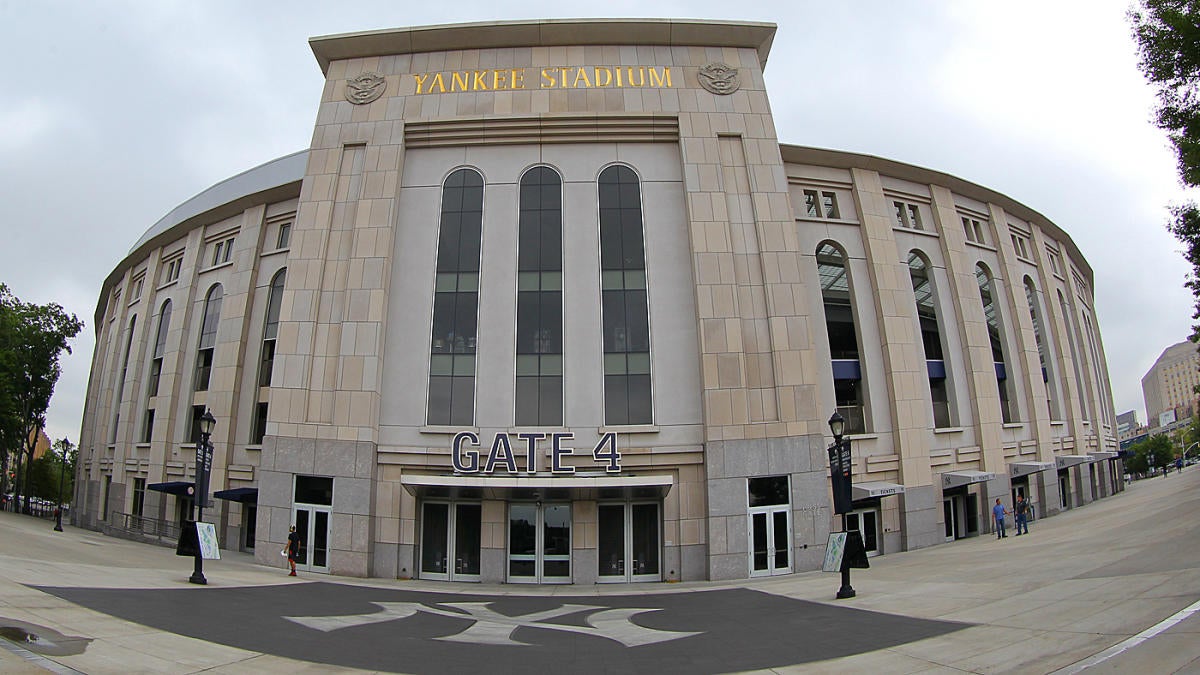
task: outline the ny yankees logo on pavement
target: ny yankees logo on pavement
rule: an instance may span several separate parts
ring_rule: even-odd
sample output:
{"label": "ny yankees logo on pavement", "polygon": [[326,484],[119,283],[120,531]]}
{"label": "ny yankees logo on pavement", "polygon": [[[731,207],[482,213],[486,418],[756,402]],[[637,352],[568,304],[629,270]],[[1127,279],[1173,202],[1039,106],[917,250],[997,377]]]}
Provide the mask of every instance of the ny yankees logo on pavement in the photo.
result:
{"label": "ny yankees logo on pavement", "polygon": [[[478,644],[524,646],[529,644],[512,638],[512,632],[521,627],[555,630],[611,639],[628,647],[633,647],[669,641],[700,634],[696,632],[670,631],[644,627],[632,622],[631,618],[636,615],[660,610],[645,608],[613,608],[576,604],[566,604],[554,609],[513,616],[501,614],[489,608],[490,602],[441,603],[437,606],[411,602],[375,602],[383,611],[368,614],[332,616],[282,617],[305,627],[325,632],[358,626],[409,618],[418,612],[472,621],[471,625],[457,633],[435,639],[445,641]],[[548,623],[551,619],[588,611],[586,619],[588,626]]]}

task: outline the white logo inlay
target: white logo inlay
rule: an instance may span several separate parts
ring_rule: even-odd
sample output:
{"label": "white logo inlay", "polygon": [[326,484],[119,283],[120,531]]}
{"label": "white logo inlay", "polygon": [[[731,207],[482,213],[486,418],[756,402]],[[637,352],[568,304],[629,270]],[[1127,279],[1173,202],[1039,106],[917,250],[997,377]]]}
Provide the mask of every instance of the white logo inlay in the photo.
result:
{"label": "white logo inlay", "polygon": [[[501,614],[489,608],[490,602],[441,603],[437,606],[406,602],[379,602],[374,604],[381,607],[382,611],[368,614],[333,616],[285,617],[289,621],[317,630],[328,632],[345,628],[408,618],[419,612],[472,621],[471,625],[456,634],[435,638],[444,641],[498,645],[529,645],[511,637],[516,628],[527,627],[570,632],[610,639],[629,647],[658,643],[700,634],[696,632],[669,631],[644,627],[632,622],[631,618],[636,615],[660,610],[645,608],[606,608],[598,606],[567,604],[555,609],[514,616]],[[586,626],[551,623],[546,621],[581,612],[589,612]],[[453,611],[442,607],[454,608],[462,611]]]}

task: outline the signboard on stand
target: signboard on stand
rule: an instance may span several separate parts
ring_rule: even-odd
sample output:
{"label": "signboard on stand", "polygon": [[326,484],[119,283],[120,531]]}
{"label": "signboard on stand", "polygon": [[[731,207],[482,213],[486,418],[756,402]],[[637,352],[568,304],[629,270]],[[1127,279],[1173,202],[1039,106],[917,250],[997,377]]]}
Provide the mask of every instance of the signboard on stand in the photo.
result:
{"label": "signboard on stand", "polygon": [[219,546],[215,526],[213,523],[198,522],[195,525],[199,548],[202,558],[212,560],[220,560]]}

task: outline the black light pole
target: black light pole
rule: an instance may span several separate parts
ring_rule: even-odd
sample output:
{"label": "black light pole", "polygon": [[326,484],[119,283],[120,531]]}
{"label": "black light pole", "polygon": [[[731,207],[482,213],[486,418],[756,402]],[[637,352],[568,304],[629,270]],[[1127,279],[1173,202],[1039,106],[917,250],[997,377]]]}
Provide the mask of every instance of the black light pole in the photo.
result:
{"label": "black light pole", "polygon": [[195,523],[197,538],[197,546],[194,561],[194,570],[188,582],[202,585],[206,585],[207,581],[203,573],[203,556],[199,543],[199,524],[202,520],[204,504],[207,498],[208,473],[210,469],[212,448],[209,443],[210,435],[217,421],[207,408],[204,414],[199,421],[201,437],[200,444],[197,450],[197,458],[195,474],[195,493],[196,519]]}
{"label": "black light pole", "polygon": [[60,442],[61,463],[60,466],[60,482],[58,494],[58,505],[55,513],[56,521],[54,531],[60,532],[64,531],[62,527],[63,487],[65,472],[65,464],[67,460],[67,454],[70,443],[68,439],[64,437]]}
{"label": "black light pole", "polygon": [[[841,466],[842,446],[845,427],[845,421],[841,415],[835,411],[828,422],[834,441],[835,448],[839,459],[837,470],[841,471],[844,475],[849,473],[848,467]],[[855,597],[856,593],[850,583],[850,567],[844,558],[841,567],[841,586],[836,595],[836,599],[845,599]],[[843,511],[841,515],[843,532],[849,534],[847,514]],[[834,477],[835,491],[840,483],[839,477]]]}

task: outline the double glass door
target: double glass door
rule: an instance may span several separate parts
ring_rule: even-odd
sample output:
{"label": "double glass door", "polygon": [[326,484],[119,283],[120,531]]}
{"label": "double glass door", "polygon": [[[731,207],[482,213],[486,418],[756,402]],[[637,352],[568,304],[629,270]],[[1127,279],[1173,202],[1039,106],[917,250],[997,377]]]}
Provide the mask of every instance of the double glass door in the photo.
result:
{"label": "double glass door", "polygon": [[509,507],[509,523],[508,580],[515,583],[571,583],[571,509],[569,504],[513,503]]}
{"label": "double glass door", "polygon": [[661,579],[659,507],[657,503],[599,503],[598,508],[598,530],[599,582],[657,581]]}
{"label": "double glass door", "polygon": [[767,576],[790,573],[792,569],[790,541],[790,508],[786,506],[752,508],[750,515],[751,576]]}
{"label": "double glass door", "polygon": [[448,581],[480,581],[481,527],[481,505],[477,503],[459,503],[425,502],[423,506],[420,560],[420,578]]}
{"label": "double glass door", "polygon": [[296,505],[293,510],[293,521],[300,536],[299,556],[296,562],[297,569],[329,573],[328,549],[329,539],[330,507],[322,506]]}

